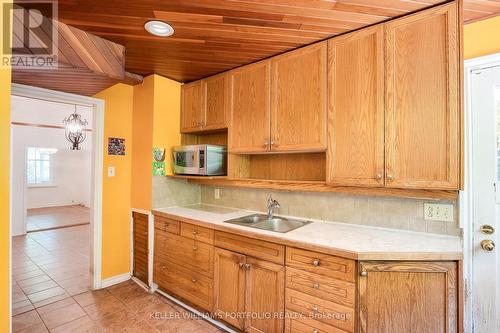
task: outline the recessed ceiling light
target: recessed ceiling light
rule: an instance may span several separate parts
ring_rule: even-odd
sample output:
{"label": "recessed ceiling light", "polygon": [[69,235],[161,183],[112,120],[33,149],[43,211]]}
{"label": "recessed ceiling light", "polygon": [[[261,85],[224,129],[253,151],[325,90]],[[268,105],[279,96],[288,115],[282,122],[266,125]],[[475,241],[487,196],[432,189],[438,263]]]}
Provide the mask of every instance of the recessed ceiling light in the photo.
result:
{"label": "recessed ceiling light", "polygon": [[162,21],[154,20],[145,23],[144,27],[145,27],[146,31],[154,35],[164,37],[173,35],[174,31],[173,27],[167,23]]}

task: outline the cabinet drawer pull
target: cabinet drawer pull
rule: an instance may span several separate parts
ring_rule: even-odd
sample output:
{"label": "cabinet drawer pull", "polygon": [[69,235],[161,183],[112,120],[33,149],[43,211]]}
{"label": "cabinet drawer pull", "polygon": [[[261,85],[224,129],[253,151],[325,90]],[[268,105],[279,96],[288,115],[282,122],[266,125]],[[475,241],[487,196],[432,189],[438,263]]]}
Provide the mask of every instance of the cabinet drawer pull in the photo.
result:
{"label": "cabinet drawer pull", "polygon": [[319,259],[315,259],[315,261],[314,259],[312,263],[314,267],[315,265],[316,267],[320,266],[320,260]]}
{"label": "cabinet drawer pull", "polygon": [[312,311],[315,313],[317,313],[319,310],[317,306],[312,306]]}
{"label": "cabinet drawer pull", "polygon": [[313,286],[314,289],[319,289],[320,287],[319,283],[314,283]]}
{"label": "cabinet drawer pull", "polygon": [[318,333],[318,330],[317,329],[313,329],[312,332],[313,333]]}
{"label": "cabinet drawer pull", "polygon": [[162,270],[166,270],[167,266],[166,268],[166,265],[162,265],[161,268]]}
{"label": "cabinet drawer pull", "polygon": [[198,249],[198,247],[196,246],[194,246],[192,247],[193,251],[197,251]]}
{"label": "cabinet drawer pull", "polygon": [[191,280],[194,284],[195,283],[198,281],[196,278],[192,278]]}
{"label": "cabinet drawer pull", "polygon": [[198,235],[199,233],[199,232],[195,230],[191,233],[194,235]]}

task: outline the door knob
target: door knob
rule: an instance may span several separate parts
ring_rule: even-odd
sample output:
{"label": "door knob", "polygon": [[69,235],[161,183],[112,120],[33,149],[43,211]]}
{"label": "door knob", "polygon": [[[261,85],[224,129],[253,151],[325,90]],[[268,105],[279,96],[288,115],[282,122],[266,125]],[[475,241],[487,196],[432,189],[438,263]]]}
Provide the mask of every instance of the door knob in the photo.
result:
{"label": "door knob", "polygon": [[490,225],[482,225],[480,228],[480,232],[484,234],[489,235],[493,234],[495,231],[494,227],[493,227]]}
{"label": "door knob", "polygon": [[480,244],[482,249],[488,252],[490,252],[494,250],[495,248],[495,243],[491,240],[482,240]]}

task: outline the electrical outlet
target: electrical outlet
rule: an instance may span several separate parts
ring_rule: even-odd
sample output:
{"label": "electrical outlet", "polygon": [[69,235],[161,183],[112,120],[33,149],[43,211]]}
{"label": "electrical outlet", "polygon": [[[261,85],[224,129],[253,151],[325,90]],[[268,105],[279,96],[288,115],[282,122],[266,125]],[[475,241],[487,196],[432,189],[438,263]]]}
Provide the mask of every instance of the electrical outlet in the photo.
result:
{"label": "electrical outlet", "polygon": [[424,203],[424,220],[430,220],[448,222],[452,222],[454,215],[453,208],[454,208],[452,204],[444,204]]}
{"label": "electrical outlet", "polygon": [[220,199],[220,189],[215,189],[214,191],[214,195],[215,199],[218,199],[216,200]]}

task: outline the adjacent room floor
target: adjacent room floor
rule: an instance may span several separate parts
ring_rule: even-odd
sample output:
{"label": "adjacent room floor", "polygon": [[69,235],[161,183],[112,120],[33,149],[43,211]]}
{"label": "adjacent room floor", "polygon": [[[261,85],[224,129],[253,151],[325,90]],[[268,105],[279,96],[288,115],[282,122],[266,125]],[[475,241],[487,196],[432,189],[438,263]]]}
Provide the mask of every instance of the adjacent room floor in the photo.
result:
{"label": "adjacent room floor", "polygon": [[186,311],[158,294],[151,295],[132,281],[127,282],[97,291],[89,291],[89,254],[90,234],[89,225],[31,233],[26,236],[13,237],[12,269],[13,273],[12,289],[13,317],[13,332],[35,333],[40,332],[135,332],[203,333],[220,332],[217,328],[198,318],[193,317]]}
{"label": "adjacent room floor", "polygon": [[29,232],[46,230],[65,227],[89,224],[90,222],[90,208],[77,205],[70,206],[65,206],[29,209],[27,213],[27,231]]}

